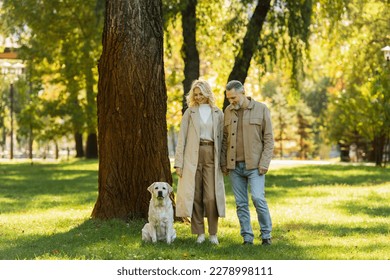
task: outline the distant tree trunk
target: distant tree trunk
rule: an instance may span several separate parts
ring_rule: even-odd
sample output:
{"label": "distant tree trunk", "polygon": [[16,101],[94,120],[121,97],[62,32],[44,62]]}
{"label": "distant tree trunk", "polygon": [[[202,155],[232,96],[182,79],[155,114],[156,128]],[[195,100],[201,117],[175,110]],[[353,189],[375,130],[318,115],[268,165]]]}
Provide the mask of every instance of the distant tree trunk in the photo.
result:
{"label": "distant tree trunk", "polygon": [[283,144],[285,129],[285,123],[284,121],[282,112],[279,109],[278,112],[279,116],[278,117],[280,129],[279,132],[279,150],[280,148],[279,155],[282,160],[283,158]]}
{"label": "distant tree trunk", "polygon": [[184,61],[184,79],[183,83],[184,91],[182,102],[182,113],[184,113],[188,106],[186,102],[186,95],[189,91],[191,87],[193,81],[199,78],[199,64],[200,66],[199,54],[196,45],[196,10],[197,0],[187,0],[185,5],[181,12],[182,18],[183,40],[182,52],[182,57]]}
{"label": "distant tree trunk", "polygon": [[29,131],[29,140],[28,138],[29,146],[29,159],[33,160],[33,130],[32,125],[30,122]]}
{"label": "distant tree trunk", "polygon": [[75,132],[74,137],[75,141],[76,157],[77,158],[85,157],[84,156],[84,152],[83,145],[82,134],[78,132]]}
{"label": "distant tree trunk", "polygon": [[98,198],[92,213],[92,217],[102,219],[147,217],[150,195],[146,187],[157,181],[164,181],[172,184],[168,153],[166,116],[167,104],[163,58],[162,0],[127,1],[121,0],[106,1],[106,10],[103,37],[103,51],[98,65],[99,75],[97,104],[98,122],[99,161]]}
{"label": "distant tree trunk", "polygon": [[386,137],[383,133],[382,135],[376,136],[374,137],[373,146],[373,151],[375,163],[376,166],[382,166],[383,160],[383,153],[385,146]]}
{"label": "distant tree trunk", "polygon": [[[259,39],[263,24],[264,24],[267,14],[270,9],[270,4],[271,0],[259,0],[253,14],[248,24],[248,28],[242,43],[241,48],[235,59],[235,62],[232,70],[228,78],[228,81],[233,80],[238,80],[243,83],[245,82],[250,64],[252,58],[257,48]],[[226,92],[223,107],[223,111],[229,105],[229,101],[226,97]]]}
{"label": "distant tree trunk", "polygon": [[389,160],[390,154],[390,135],[388,134],[386,138],[385,144],[384,147],[384,159],[383,166],[386,167]]}
{"label": "distant tree trunk", "polygon": [[[91,111],[95,114],[91,115],[87,112],[87,118],[88,134],[86,144],[85,158],[91,159],[98,158],[98,149],[97,138],[95,118],[96,114],[96,104],[93,91],[89,94],[93,96],[87,97],[88,100],[89,98],[88,104],[87,106],[92,108],[87,109],[87,111]],[[89,117],[91,117],[93,121],[89,120],[88,121]]]}
{"label": "distant tree trunk", "polygon": [[55,149],[55,158],[56,160],[59,159],[59,147],[57,141],[54,141]]}
{"label": "distant tree trunk", "polygon": [[86,118],[87,128],[88,134],[86,144],[86,152],[85,156],[89,159],[98,157],[97,145],[96,122],[96,103],[95,99],[96,95],[93,88],[95,81],[94,76],[92,70],[94,67],[94,61],[92,57],[90,57],[91,49],[90,45],[86,42],[83,48],[84,57],[86,58],[85,61],[84,70],[86,86],[86,98],[87,102],[86,111]]}
{"label": "distant tree trunk", "polygon": [[299,156],[301,160],[307,159],[308,151],[308,147],[309,149],[308,143],[306,139],[310,138],[309,130],[311,127],[309,123],[302,113],[298,112],[297,116],[298,124],[298,132],[297,132],[299,136],[299,145],[300,149],[299,152]]}
{"label": "distant tree trunk", "polygon": [[[29,148],[29,159],[32,160],[33,158],[33,145],[34,139],[32,118],[30,119],[29,128],[29,134],[28,138]],[[33,86],[31,80],[31,72],[30,67],[27,72],[28,73],[27,78],[28,76],[29,91],[29,95],[28,93],[29,98],[29,102],[31,102],[31,99],[33,90]],[[32,164],[32,161],[31,162]]]}
{"label": "distant tree trunk", "polygon": [[95,133],[89,133],[87,137],[86,148],[86,158],[89,159],[94,159],[98,158],[98,149],[97,138],[97,134]]}
{"label": "distant tree trunk", "polygon": [[[76,154],[76,158],[81,158],[85,156],[84,152],[83,137],[82,135],[84,131],[85,120],[85,116],[84,111],[79,99],[79,94],[81,89],[79,81],[74,77],[79,74],[75,69],[74,65],[70,61],[66,61],[65,66],[61,71],[61,76],[63,77],[66,88],[69,93],[68,99],[67,101],[69,113],[71,117],[71,121],[74,134],[75,146]],[[74,46],[69,42],[63,44],[62,50],[64,54],[71,54],[74,50]]]}
{"label": "distant tree trunk", "polygon": [[169,132],[171,140],[171,150],[173,155],[175,154],[177,142],[176,144],[176,134],[174,128],[174,127],[172,124],[169,129]]}

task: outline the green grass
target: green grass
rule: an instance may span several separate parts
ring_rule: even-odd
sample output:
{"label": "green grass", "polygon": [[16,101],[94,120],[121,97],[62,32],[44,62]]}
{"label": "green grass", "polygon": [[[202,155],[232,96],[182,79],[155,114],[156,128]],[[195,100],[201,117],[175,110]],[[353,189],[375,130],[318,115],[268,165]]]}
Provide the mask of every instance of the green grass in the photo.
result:
{"label": "green grass", "polygon": [[[376,167],[342,165],[308,166],[271,170],[266,180],[266,194],[273,221],[273,246],[263,248],[258,237],[254,246],[242,246],[234,200],[228,180],[226,180],[227,200],[227,217],[219,221],[219,246],[212,246],[207,242],[200,245],[195,243],[195,236],[191,235],[189,225],[184,223],[174,223],[178,237],[171,246],[164,243],[152,244],[142,242],[140,233],[145,221],[139,220],[128,223],[119,220],[105,221],[91,220],[90,215],[97,197],[97,161],[76,161],[56,163],[39,162],[32,165],[28,163],[0,162],[0,259],[14,260],[19,259],[114,259],[118,260],[127,259],[141,260],[150,259],[205,259],[257,259],[282,260],[390,260],[390,170]],[[259,231],[253,206],[251,206],[254,232],[258,235]]]}

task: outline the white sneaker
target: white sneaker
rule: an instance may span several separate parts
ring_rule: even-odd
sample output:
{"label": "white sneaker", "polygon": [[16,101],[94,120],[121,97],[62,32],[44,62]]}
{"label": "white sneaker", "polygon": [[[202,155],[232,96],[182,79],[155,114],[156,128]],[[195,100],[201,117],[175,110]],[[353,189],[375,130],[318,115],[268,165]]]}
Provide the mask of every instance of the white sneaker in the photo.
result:
{"label": "white sneaker", "polygon": [[200,244],[204,242],[205,240],[205,234],[199,234],[196,242]]}
{"label": "white sneaker", "polygon": [[217,235],[210,235],[209,240],[212,244],[219,244],[218,240]]}

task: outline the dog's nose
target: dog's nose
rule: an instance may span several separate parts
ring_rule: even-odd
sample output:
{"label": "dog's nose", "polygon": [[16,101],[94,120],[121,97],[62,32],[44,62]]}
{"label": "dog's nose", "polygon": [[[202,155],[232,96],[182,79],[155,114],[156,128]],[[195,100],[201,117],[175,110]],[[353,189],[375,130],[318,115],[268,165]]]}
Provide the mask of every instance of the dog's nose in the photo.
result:
{"label": "dog's nose", "polygon": [[158,197],[163,197],[163,192],[162,191],[158,191]]}

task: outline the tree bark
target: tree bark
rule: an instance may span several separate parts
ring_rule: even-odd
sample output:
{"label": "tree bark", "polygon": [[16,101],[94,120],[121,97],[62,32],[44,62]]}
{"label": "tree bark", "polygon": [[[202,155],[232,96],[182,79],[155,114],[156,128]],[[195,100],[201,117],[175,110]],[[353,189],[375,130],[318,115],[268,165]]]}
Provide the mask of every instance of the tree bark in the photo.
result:
{"label": "tree bark", "polygon": [[199,78],[199,68],[200,63],[199,54],[196,45],[196,10],[197,0],[187,0],[185,5],[181,12],[182,18],[183,39],[182,52],[182,56],[184,63],[184,77],[183,84],[184,92],[182,102],[182,111],[183,115],[188,106],[186,100],[186,95],[189,91],[191,87],[193,81]]}
{"label": "tree bark", "polygon": [[[270,4],[271,0],[259,0],[253,14],[248,24],[248,27],[239,52],[235,59],[235,62],[232,70],[228,78],[228,81],[233,80],[238,80],[244,84],[247,75],[251,60],[258,45],[260,34],[268,12],[270,9]],[[223,111],[229,105],[229,101],[226,97],[226,91],[223,106]]]}
{"label": "tree bark", "polygon": [[163,44],[162,5],[161,0],[130,1],[122,0],[107,0],[103,38],[103,51],[98,65],[99,75],[97,105],[98,125],[99,162],[98,197],[91,217],[103,219],[118,218],[124,219],[128,218],[147,217],[150,195],[146,187],[157,181],[165,181],[172,185],[172,179],[168,154],[166,117],[167,101],[163,60]]}

